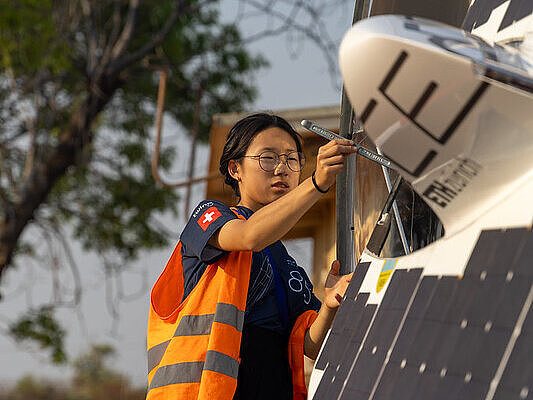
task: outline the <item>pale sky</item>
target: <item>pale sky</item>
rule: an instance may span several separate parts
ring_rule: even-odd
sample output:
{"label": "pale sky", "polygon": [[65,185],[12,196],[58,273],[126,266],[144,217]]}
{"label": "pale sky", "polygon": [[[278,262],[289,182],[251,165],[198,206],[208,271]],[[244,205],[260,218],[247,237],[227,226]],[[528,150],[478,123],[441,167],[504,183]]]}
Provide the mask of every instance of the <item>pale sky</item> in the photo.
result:
{"label": "pale sky", "polygon": [[[99,259],[94,255],[83,253],[77,244],[73,243],[83,277],[84,293],[79,313],[69,309],[60,310],[58,316],[64,327],[68,328],[66,342],[69,356],[74,357],[87,349],[91,343],[109,343],[116,348],[118,355],[112,366],[131,378],[135,385],[144,385],[146,381],[146,359],[145,340],[149,290],[163,268],[172,248],[144,254],[123,277],[124,292],[129,293],[141,292],[141,296],[130,302],[123,301],[119,304],[120,318],[113,332],[113,320],[106,305],[104,279]],[[279,36],[253,43],[249,48],[254,54],[260,52],[269,60],[271,67],[260,72],[255,79],[259,95],[252,109],[272,110],[340,104],[341,95],[338,74],[334,85],[328,71],[328,65],[319,49],[311,42]],[[44,267],[33,265],[10,270],[6,275],[1,289],[5,299],[0,304],[0,321],[3,326],[31,305],[36,306],[50,300],[51,292],[50,272]],[[13,382],[25,374],[31,374],[35,376],[61,378],[70,370],[65,367],[55,367],[48,363],[45,354],[37,350],[30,351],[24,346],[16,346],[3,332],[0,336],[0,383]],[[337,45],[350,26],[353,10],[351,2],[346,2],[346,6],[331,10],[326,17],[328,33]],[[310,240],[289,244],[289,251],[304,268],[312,264]],[[201,148],[197,155],[198,175],[205,173],[208,156],[208,148]],[[169,121],[165,121],[164,134],[173,137],[177,134],[179,143],[188,143],[187,139]],[[176,234],[171,240],[176,242],[185,223],[181,215],[178,221],[169,221],[168,225]],[[184,169],[187,164],[188,146],[184,144],[176,172],[185,174]],[[235,0],[224,0],[223,16],[233,18]],[[203,199],[205,185],[197,185],[194,190],[193,204]],[[245,34],[256,31],[259,25],[255,22],[242,25]],[[20,289],[28,282],[33,282],[32,291]],[[68,271],[65,266],[63,273],[68,277]],[[154,100],[157,91],[154,86]]]}

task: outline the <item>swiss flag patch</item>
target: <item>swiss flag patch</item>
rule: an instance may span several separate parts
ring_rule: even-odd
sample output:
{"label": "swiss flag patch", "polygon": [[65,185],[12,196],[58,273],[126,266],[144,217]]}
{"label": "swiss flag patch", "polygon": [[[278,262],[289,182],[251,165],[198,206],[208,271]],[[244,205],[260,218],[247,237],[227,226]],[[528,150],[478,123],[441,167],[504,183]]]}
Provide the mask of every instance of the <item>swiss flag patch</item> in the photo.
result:
{"label": "swiss flag patch", "polygon": [[200,217],[197,222],[200,227],[205,231],[211,223],[215,221],[217,218],[221,216],[220,212],[215,206],[208,208]]}

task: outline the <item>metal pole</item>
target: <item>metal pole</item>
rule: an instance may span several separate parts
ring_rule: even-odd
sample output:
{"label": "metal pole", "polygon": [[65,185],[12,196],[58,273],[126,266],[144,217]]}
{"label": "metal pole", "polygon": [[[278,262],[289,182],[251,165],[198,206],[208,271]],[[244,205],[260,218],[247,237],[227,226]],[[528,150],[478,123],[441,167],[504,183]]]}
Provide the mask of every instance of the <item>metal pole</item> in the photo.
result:
{"label": "metal pole", "polygon": [[[406,255],[410,254],[410,251],[405,232],[400,216],[398,207],[396,199],[394,200],[393,207],[393,211],[402,244],[404,251]],[[392,186],[389,173],[386,167],[382,165],[382,169],[385,179],[387,188],[390,194],[392,190]],[[382,155],[382,153],[378,147],[377,150],[378,154]]]}
{"label": "metal pole", "polygon": [[[336,224],[337,228],[336,245],[336,252],[337,258],[340,262],[340,274],[347,274],[353,271],[355,267],[353,229],[354,231],[354,201],[356,197],[355,189],[356,163],[355,164],[355,154],[347,157],[344,170],[337,176],[336,185]],[[342,94],[341,111],[339,131],[340,135],[347,138],[352,139],[354,113],[351,105],[343,86]],[[353,24],[363,18],[364,3],[368,3],[369,0],[355,0]]]}

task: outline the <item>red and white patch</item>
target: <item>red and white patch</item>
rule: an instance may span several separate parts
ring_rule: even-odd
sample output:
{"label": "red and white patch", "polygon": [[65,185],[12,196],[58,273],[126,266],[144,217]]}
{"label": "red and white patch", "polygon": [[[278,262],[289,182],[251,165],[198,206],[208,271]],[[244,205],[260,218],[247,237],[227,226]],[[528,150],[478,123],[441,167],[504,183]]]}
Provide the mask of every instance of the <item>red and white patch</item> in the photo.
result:
{"label": "red and white patch", "polygon": [[221,214],[220,212],[215,206],[208,208],[200,217],[197,222],[200,227],[205,231],[207,230],[208,226],[218,218],[222,215]]}

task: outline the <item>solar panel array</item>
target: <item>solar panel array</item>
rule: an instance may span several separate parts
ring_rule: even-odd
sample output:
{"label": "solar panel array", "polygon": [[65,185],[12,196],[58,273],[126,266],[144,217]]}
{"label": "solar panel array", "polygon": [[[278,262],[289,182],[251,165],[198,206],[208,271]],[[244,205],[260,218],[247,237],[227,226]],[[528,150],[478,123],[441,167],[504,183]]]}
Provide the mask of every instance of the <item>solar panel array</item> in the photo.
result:
{"label": "solar panel array", "polygon": [[358,292],[371,263],[360,263],[335,320],[328,339],[315,367],[324,372],[313,399],[447,399],[520,399],[533,398],[533,316],[530,308],[533,298],[533,232],[525,229],[513,229],[505,231],[495,230],[482,232],[462,276],[425,276],[422,268],[398,269],[394,272],[382,302],[378,305],[368,303],[369,293]]}

